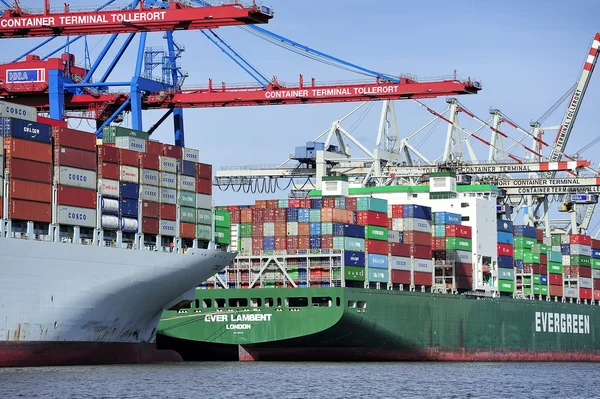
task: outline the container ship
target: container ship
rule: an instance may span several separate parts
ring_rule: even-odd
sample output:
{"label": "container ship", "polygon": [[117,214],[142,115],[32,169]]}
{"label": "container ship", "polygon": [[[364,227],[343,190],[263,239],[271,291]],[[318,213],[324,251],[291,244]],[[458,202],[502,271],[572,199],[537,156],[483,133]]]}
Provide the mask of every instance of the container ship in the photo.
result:
{"label": "container ship", "polygon": [[477,184],[457,185],[453,173],[431,174],[432,185],[361,188],[349,188],[345,177],[324,177],[323,191],[312,191],[312,198],[258,201],[252,206],[227,206],[230,219],[222,221],[221,229],[229,227],[231,247],[240,252],[232,265],[197,288],[195,299],[179,309],[165,311],[158,327],[157,347],[178,351],[185,360],[358,360],[509,361],[600,361],[600,323],[597,302],[600,298],[600,242],[582,234],[553,235],[533,227],[515,225],[501,215],[496,202],[502,194],[496,186]]}
{"label": "container ship", "polygon": [[0,367],[147,362],[182,359],[175,352],[156,351],[155,338],[160,315],[165,308],[174,308],[194,297],[194,287],[230,263],[235,254],[208,248],[213,229],[203,216],[211,211],[211,165],[199,163],[199,151],[150,141],[147,133],[111,126],[104,128],[103,140],[98,141],[95,134],[69,129],[60,122],[37,117],[36,109],[2,102],[0,106],[0,135],[3,145],[0,155],[0,298]]}

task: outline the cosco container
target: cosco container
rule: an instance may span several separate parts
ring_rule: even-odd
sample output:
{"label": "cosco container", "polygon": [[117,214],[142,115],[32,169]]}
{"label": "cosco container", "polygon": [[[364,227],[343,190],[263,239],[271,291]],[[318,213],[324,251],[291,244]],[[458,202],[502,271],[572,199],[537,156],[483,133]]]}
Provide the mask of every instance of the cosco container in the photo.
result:
{"label": "cosco container", "polygon": [[81,208],[96,209],[97,199],[97,192],[94,190],[72,187],[62,186],[57,186],[57,201],[59,205],[66,205]]}
{"label": "cosco container", "polygon": [[37,122],[37,112],[36,108],[19,104],[15,104],[3,101],[0,101],[0,119],[12,118],[16,118],[24,121]]}
{"label": "cosco container", "polygon": [[12,159],[16,158],[46,163],[52,163],[52,148],[51,144],[41,142],[29,141],[24,139],[8,138],[4,140],[4,147],[6,151],[6,159]]}
{"label": "cosco container", "polygon": [[142,200],[154,202],[159,202],[160,200],[159,192],[159,188],[155,186],[146,185],[142,185],[141,187],[140,185],[140,197]]}
{"label": "cosco container", "polygon": [[101,205],[100,209],[102,214],[118,215],[119,213],[119,201],[115,199],[106,198],[102,197],[101,200]]}
{"label": "cosco container", "polygon": [[181,175],[177,175],[177,189],[180,191],[185,191],[196,192],[196,179],[193,177]]}
{"label": "cosco container", "polygon": [[194,208],[184,207],[180,207],[180,220],[181,222],[192,223],[196,224],[196,209]]}
{"label": "cosco container", "polygon": [[374,282],[387,283],[389,280],[389,271],[387,270],[382,269],[378,268],[369,268],[367,273],[368,277],[367,278],[369,282]]}
{"label": "cosco container", "polygon": [[115,144],[115,148],[125,149],[142,153],[146,152],[146,140],[133,137],[116,137]]}
{"label": "cosco container", "polygon": [[183,161],[186,161],[195,163],[199,162],[199,150],[187,148],[183,148],[182,153],[182,157]]}
{"label": "cosco container", "polygon": [[120,181],[123,182],[138,183],[139,181],[139,168],[131,166],[121,165],[120,168]]}
{"label": "cosco container", "polygon": [[388,255],[374,254],[369,253],[367,256],[367,266],[371,268],[388,269]]}
{"label": "cosco container", "polygon": [[402,237],[402,232],[392,230],[388,230],[388,242],[397,243],[401,243],[403,242]]}
{"label": "cosco container", "polygon": [[159,222],[159,234],[161,235],[174,237],[177,233],[177,223],[174,221],[161,219]]}
{"label": "cosco container", "polygon": [[592,251],[590,246],[586,245],[578,244],[571,244],[570,247],[570,254],[573,255],[579,255],[590,256],[592,255]]}
{"label": "cosco container", "polygon": [[403,231],[413,231],[427,233],[432,233],[431,221],[427,220],[415,218],[403,218]]}
{"label": "cosco container", "polygon": [[365,252],[344,251],[344,265],[347,266],[360,266],[364,267],[366,265]]}
{"label": "cosco container", "polygon": [[63,166],[56,166],[55,169],[55,177],[54,175],[55,182],[61,185],[91,189],[96,189],[96,172],[87,170]]}
{"label": "cosco container", "polygon": [[155,170],[147,169],[141,169],[141,184],[146,185],[158,186],[159,184],[159,172]]}
{"label": "cosco container", "polygon": [[139,185],[134,183],[122,182],[120,182],[120,197],[124,198],[133,199],[139,199]]}
{"label": "cosco container", "polygon": [[165,156],[160,156],[159,161],[160,161],[160,165],[159,170],[165,172],[172,173],[176,173],[177,171],[177,166],[176,159],[174,158],[169,157]]}
{"label": "cosco container", "polygon": [[410,257],[390,256],[389,259],[389,265],[391,269],[396,270],[400,270],[411,271],[412,261]]}
{"label": "cosco container", "polygon": [[132,233],[136,233],[138,230],[138,220],[133,218],[121,217],[120,220],[120,229],[124,232]]}
{"label": "cosco container", "polygon": [[179,205],[191,207],[196,207],[196,194],[194,193],[184,191],[180,191],[178,192],[177,193],[177,204]]}
{"label": "cosco container", "polygon": [[115,180],[107,179],[98,179],[98,190],[100,195],[110,197],[119,198],[119,181]]}
{"label": "cosco container", "polygon": [[[197,224],[210,225],[212,226],[212,213],[210,210],[204,209],[197,209],[196,212],[196,222]],[[245,230],[246,229],[245,224],[241,224],[243,225]],[[250,229],[252,225],[250,223]],[[250,235],[251,237],[251,233],[250,231]]]}
{"label": "cosco container", "polygon": [[430,275],[433,271],[433,263],[431,258],[427,259],[421,259],[415,258],[413,261],[413,267],[415,272],[424,273],[430,273]]}
{"label": "cosco container", "polygon": [[197,193],[196,196],[196,208],[208,209],[212,209],[212,196]]}
{"label": "cosco container", "polygon": [[177,187],[177,181],[176,174],[165,172],[160,172],[159,178],[160,180],[160,186],[163,187],[167,188],[176,189]]}
{"label": "cosco container", "polygon": [[41,142],[46,143],[51,143],[51,127],[43,124],[26,120],[14,118],[8,118],[2,117],[0,120],[0,136],[7,138],[9,137]]}
{"label": "cosco container", "polygon": [[81,226],[85,227],[92,228],[96,227],[96,210],[94,209],[84,208],[71,206],[59,205],[58,208],[58,223],[68,225]]}
{"label": "cosco container", "polygon": [[468,264],[472,264],[473,262],[473,255],[471,251],[460,250],[456,250],[455,252],[456,256],[456,261],[460,263]]}
{"label": "cosco container", "polygon": [[[212,239],[212,228],[211,226],[203,225],[197,225],[196,228],[196,238],[200,240],[204,240],[208,241]],[[244,248],[244,245],[242,245],[242,250],[252,250],[252,246],[251,245],[252,241],[252,237],[247,239],[250,243],[250,248],[248,249]],[[243,240],[245,239],[242,239],[242,244],[244,244]]]}
{"label": "cosco container", "polygon": [[177,201],[177,194],[176,190],[168,188],[161,187],[159,190],[160,196],[160,202],[162,203],[175,205]]}

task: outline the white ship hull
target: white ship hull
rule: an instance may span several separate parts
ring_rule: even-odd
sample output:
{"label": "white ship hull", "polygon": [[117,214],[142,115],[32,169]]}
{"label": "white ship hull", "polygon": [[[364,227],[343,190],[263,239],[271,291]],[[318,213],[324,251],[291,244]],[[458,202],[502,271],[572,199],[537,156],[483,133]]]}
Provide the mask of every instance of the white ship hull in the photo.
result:
{"label": "white ship hull", "polygon": [[142,361],[144,348],[153,349],[157,324],[164,308],[171,306],[184,298],[192,301],[194,287],[228,264],[236,254],[213,250],[191,249],[182,254],[26,240],[0,238],[0,366],[59,364],[80,364]]}

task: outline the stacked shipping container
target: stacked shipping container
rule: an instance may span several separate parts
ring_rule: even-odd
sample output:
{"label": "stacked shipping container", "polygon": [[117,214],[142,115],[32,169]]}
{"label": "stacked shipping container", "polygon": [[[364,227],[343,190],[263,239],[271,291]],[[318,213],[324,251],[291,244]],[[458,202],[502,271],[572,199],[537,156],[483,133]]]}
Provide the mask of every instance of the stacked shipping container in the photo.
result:
{"label": "stacked shipping container", "polygon": [[513,293],[515,289],[514,256],[514,245],[513,226],[512,222],[505,220],[497,220],[497,247],[498,283],[498,291],[505,293]]}

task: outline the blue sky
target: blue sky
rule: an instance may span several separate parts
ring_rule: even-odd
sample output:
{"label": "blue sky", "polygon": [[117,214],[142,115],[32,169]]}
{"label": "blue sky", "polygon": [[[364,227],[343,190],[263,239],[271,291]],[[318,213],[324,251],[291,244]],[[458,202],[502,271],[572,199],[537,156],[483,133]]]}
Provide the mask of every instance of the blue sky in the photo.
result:
{"label": "blue sky", "polygon": [[[463,96],[458,99],[483,119],[488,119],[490,107],[498,108],[524,127],[544,113],[576,80],[593,36],[599,27],[595,15],[597,1],[437,1],[419,2],[394,0],[384,1],[296,1],[272,0],[268,3],[275,11],[275,17],[266,28],[276,33],[365,67],[390,73],[410,73],[420,77],[448,75],[457,70],[459,76],[476,78],[483,83],[483,90],[475,96]],[[276,164],[282,161],[300,145],[316,136],[358,104],[307,105],[185,110],[187,146],[200,149],[202,160],[219,168],[223,166],[257,164]],[[276,75],[280,81],[297,82],[299,74],[322,81],[360,79],[364,77],[303,58],[260,40],[237,28],[221,28],[218,32],[268,77]],[[198,32],[177,32],[176,40],[187,48],[181,66],[191,74],[185,85],[205,85],[210,77],[216,82],[239,83],[252,80]],[[566,152],[573,152],[584,146],[599,133],[594,114],[600,95],[600,84],[597,77],[592,80]],[[406,136],[430,120],[430,114],[409,101],[397,101],[396,105],[401,136]],[[381,103],[375,103],[366,117],[353,132],[369,149],[374,146]],[[253,202],[257,198],[285,197],[285,192],[274,196],[251,196],[216,190],[214,196],[217,204],[240,204]],[[2,59],[7,60],[37,43],[36,38],[2,41]],[[422,150],[434,158],[441,154],[446,127],[440,124]],[[131,48],[115,73],[114,80],[128,80],[134,67],[135,48]],[[169,142],[173,140],[169,121],[155,133],[155,138]],[[104,36],[89,38],[92,55],[97,54]],[[546,125],[559,125],[566,104],[548,120]],[[145,128],[160,117],[161,112],[147,112],[144,117]],[[445,108],[444,98],[426,102],[440,112]],[[161,33],[151,34],[148,45],[162,45]],[[582,154],[598,163],[598,146]],[[41,8],[43,0],[21,0],[22,5]],[[92,9],[99,1],[77,1],[77,6],[89,4]],[[473,130],[477,125],[462,117],[465,127]],[[72,50],[81,61],[81,46],[73,46]],[[486,155],[485,148],[476,145],[482,158]],[[548,132],[545,139],[552,140],[556,132]],[[53,1],[57,7],[64,2]]]}

